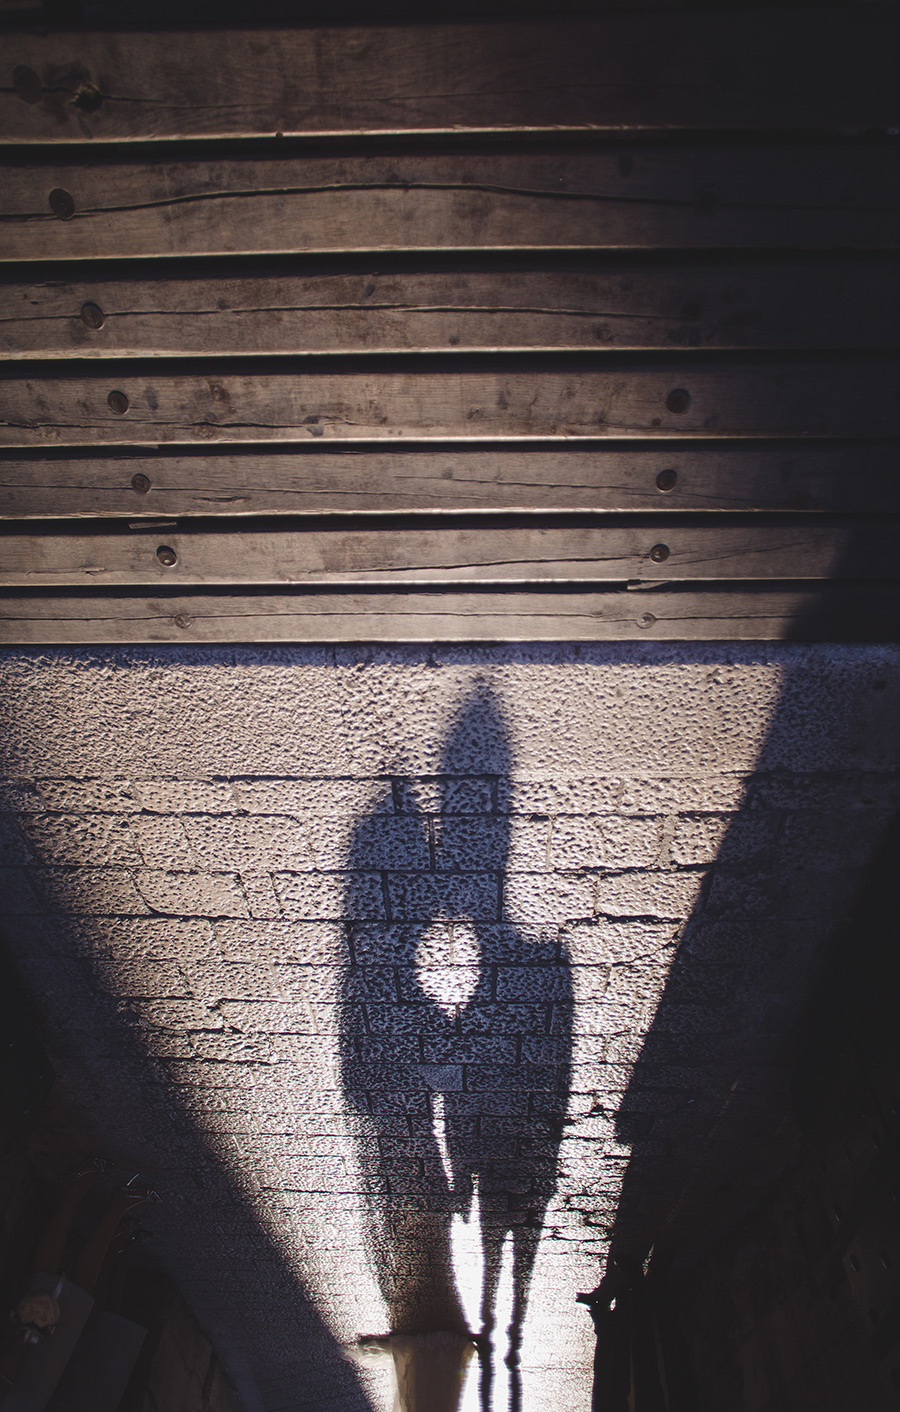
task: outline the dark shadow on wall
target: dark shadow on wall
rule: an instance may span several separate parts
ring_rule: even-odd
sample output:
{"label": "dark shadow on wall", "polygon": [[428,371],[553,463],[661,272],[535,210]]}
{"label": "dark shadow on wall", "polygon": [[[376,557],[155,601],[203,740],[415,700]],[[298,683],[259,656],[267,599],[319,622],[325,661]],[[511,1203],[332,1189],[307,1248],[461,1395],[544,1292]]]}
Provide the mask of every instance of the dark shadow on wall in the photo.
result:
{"label": "dark shadow on wall", "polygon": [[[137,1167],[162,1196],[162,1205],[153,1208],[142,1261],[150,1271],[179,1265],[195,1251],[200,1266],[211,1251],[223,1256],[218,1278],[209,1279],[191,1311],[215,1338],[216,1350],[236,1385],[244,1412],[275,1412],[279,1409],[313,1409],[317,1412],[371,1412],[371,1404],[354,1369],[318,1311],[300,1275],[287,1259],[254,1207],[257,1193],[244,1163],[222,1157],[220,1143],[210,1142],[182,1096],[192,1094],[175,1081],[165,1062],[147,1052],[140,1022],[95,972],[91,959],[73,960],[65,933],[73,919],[55,919],[63,938],[42,961],[36,957],[35,932],[40,930],[42,947],[52,933],[54,919],[26,916],[4,919],[0,971],[8,963],[23,980],[50,1048],[75,1015],[82,1051],[68,1054],[50,1101],[54,1111],[38,1132],[34,1160],[51,1202],[61,1180],[98,1153],[111,1163],[110,1184],[130,1178]],[[92,954],[103,956],[101,922]],[[83,932],[90,919],[76,918],[73,929]]]}
{"label": "dark shadow on wall", "polygon": [[[466,1218],[478,1200],[483,1269],[479,1340],[482,1362],[482,1406],[491,1406],[491,1338],[502,1258],[508,1240],[512,1263],[513,1307],[505,1358],[510,1369],[510,1406],[519,1406],[518,1353],[528,1291],[546,1208],[555,1188],[569,1088],[573,992],[568,959],[561,942],[531,939],[501,920],[504,876],[510,846],[509,819],[492,813],[498,778],[509,776],[512,748],[499,701],[485,688],[474,689],[449,729],[437,778],[419,783],[427,798],[400,784],[400,820],[376,809],[354,829],[346,864],[351,879],[345,901],[352,959],[342,987],[341,1078],[355,1126],[367,1194],[369,1248],[394,1332],[467,1331],[452,1264],[451,1227],[456,1213]],[[374,885],[388,920],[372,920]]]}
{"label": "dark shadow on wall", "polygon": [[[893,901],[898,824],[890,821],[898,791],[870,799],[865,778],[844,779],[830,790],[826,776],[845,722],[820,712],[813,736],[803,736],[804,708],[789,675],[754,771],[753,783],[707,871],[703,894],[682,932],[666,986],[650,1027],[634,1049],[633,1064],[615,1121],[616,1137],[632,1149],[610,1233],[608,1272],[591,1312],[598,1328],[598,1369],[621,1362],[621,1347],[641,1341],[639,1324],[611,1337],[607,1297],[623,1281],[644,1303],[644,1329],[654,1323],[657,1342],[646,1392],[636,1403],[609,1395],[604,1371],[595,1378],[595,1408],[682,1412],[726,1404],[737,1412],[763,1405],[740,1380],[737,1340],[741,1320],[728,1283],[753,1282],[736,1264],[704,1309],[700,1326],[684,1330],[691,1317],[679,1280],[686,1264],[711,1276],[721,1250],[741,1232],[755,1231],[743,1253],[751,1268],[764,1253],[772,1268],[753,1285],[759,1307],[775,1299],[784,1265],[799,1258],[790,1240],[763,1229],[763,1218],[812,1162],[811,1114],[835,1103],[847,1077],[848,1015],[878,1015],[867,1028],[884,1055],[895,1039],[894,996],[885,942],[889,890]],[[799,1412],[841,1412],[851,1406],[887,1408],[894,1400],[857,1401],[842,1379],[858,1357],[858,1332],[845,1320],[832,1330],[833,1386],[815,1389],[808,1377],[766,1406],[792,1406]],[[860,641],[865,635],[851,595],[827,585],[798,616],[790,636],[796,642]],[[757,1373],[764,1383],[792,1340],[813,1338],[825,1285],[811,1275],[803,1294],[808,1324],[759,1344]],[[872,703],[883,702],[887,681],[870,666],[859,674],[857,701],[860,718],[887,719]],[[729,1346],[739,1381],[723,1393],[708,1372]],[[822,763],[793,770],[784,758],[783,736],[793,731],[804,758]],[[670,1373],[673,1381],[663,1405],[656,1378]],[[834,1346],[846,1348],[845,1369]],[[757,829],[769,815],[774,827]]]}
{"label": "dark shadow on wall", "polygon": [[770,1196],[715,1242],[696,1243],[671,1251],[668,1284],[702,1392],[699,1406],[746,1409],[791,1407],[799,1412],[893,1412],[900,1387],[900,1263],[897,1178],[900,1171],[900,1046],[897,1042],[896,1001],[900,970],[896,915],[896,861],[900,835],[900,816],[891,823],[865,875],[848,921],[833,937],[805,1019],[795,1037],[790,1091],[802,1138],[798,1160]]}

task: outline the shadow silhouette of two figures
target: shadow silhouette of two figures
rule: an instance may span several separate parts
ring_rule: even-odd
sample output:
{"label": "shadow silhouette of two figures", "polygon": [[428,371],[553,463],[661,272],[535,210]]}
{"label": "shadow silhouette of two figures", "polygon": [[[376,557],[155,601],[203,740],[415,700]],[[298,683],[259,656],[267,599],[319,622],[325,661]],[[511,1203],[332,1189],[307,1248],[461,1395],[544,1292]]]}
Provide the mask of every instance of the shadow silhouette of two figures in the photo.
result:
{"label": "shadow silhouette of two figures", "polygon": [[[572,996],[568,958],[553,928],[534,937],[500,920],[510,841],[508,816],[494,809],[510,768],[509,732],[494,695],[480,689],[467,699],[446,735],[439,776],[399,784],[400,800],[389,789],[354,830],[349,850],[346,912],[351,961],[343,983],[341,1030],[342,1083],[354,1123],[366,1192],[370,1252],[394,1333],[467,1329],[452,1261],[451,1232],[454,1215],[468,1217],[478,1191],[482,1272],[481,1337],[483,1367],[494,1315],[504,1244],[511,1237],[513,1298],[507,1361],[515,1371],[527,1295],[547,1205],[555,1189],[569,1084]],[[483,1373],[482,1402],[488,1406],[490,1373]],[[511,1403],[518,1404],[514,1370]]]}

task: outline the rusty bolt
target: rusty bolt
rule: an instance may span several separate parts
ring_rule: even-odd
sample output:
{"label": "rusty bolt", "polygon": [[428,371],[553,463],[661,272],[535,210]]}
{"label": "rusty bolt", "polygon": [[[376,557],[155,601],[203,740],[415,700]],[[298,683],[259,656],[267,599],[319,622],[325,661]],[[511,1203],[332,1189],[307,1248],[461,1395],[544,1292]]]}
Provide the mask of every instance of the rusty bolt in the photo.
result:
{"label": "rusty bolt", "polygon": [[113,390],[108,394],[107,401],[109,407],[112,412],[117,415],[123,415],[128,411],[129,405],[129,401],[127,396],[122,390]]}
{"label": "rusty bolt", "polygon": [[173,620],[175,625],[182,629],[188,629],[192,624],[192,618],[186,614],[176,614]]}
{"label": "rusty bolt", "polygon": [[654,625],[656,621],[656,617],[652,613],[646,612],[637,620],[638,626],[644,629],[648,629]]}
{"label": "rusty bolt", "polygon": [[176,552],[171,546],[165,545],[160,545],[157,549],[156,556],[160,564],[165,567],[173,567],[177,562],[178,557]]}
{"label": "rusty bolt", "polygon": [[131,485],[134,491],[141,495],[147,494],[151,488],[151,481],[147,476],[141,473],[137,473],[131,477]]}
{"label": "rusty bolt", "polygon": [[89,328],[94,330],[98,330],[103,327],[105,320],[103,312],[97,304],[92,302],[86,302],[81,309],[81,318],[84,324]]}
{"label": "rusty bolt", "polygon": [[686,412],[691,402],[690,393],[685,389],[680,387],[672,390],[668,395],[666,399],[666,406],[669,411],[674,414],[681,414]]}
{"label": "rusty bolt", "polygon": [[19,65],[14,68],[12,78],[14,91],[19,98],[26,103],[33,104],[39,102],[43,91],[41,83],[35,71],[26,65]]}
{"label": "rusty bolt", "polygon": [[70,219],[75,213],[75,204],[73,198],[67,191],[61,188],[55,188],[49,193],[48,202],[52,212],[60,219]]}
{"label": "rusty bolt", "polygon": [[666,561],[670,554],[669,546],[659,543],[654,546],[650,551],[650,559],[655,563],[662,563]]}
{"label": "rusty bolt", "polygon": [[72,100],[74,106],[87,113],[93,113],[99,110],[103,102],[104,96],[93,82],[86,80],[81,83]]}
{"label": "rusty bolt", "polygon": [[660,472],[656,478],[656,484],[659,490],[663,492],[669,492],[675,488],[678,480],[677,472],[673,469],[665,469]]}

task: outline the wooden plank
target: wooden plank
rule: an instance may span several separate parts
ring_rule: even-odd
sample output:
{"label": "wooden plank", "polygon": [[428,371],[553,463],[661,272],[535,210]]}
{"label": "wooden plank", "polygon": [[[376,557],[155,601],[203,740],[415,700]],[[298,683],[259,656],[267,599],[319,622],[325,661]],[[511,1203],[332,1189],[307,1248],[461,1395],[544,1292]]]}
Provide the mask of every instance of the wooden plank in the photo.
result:
{"label": "wooden plank", "polygon": [[278,594],[116,595],[110,592],[93,595],[0,595],[0,643],[30,645],[60,643],[345,642],[707,640],[895,641],[900,620],[900,592],[896,586],[846,586],[839,589],[780,589],[767,592],[702,592],[632,591],[556,593],[375,593],[317,594],[299,591]]}
{"label": "wooden plank", "polygon": [[174,373],[151,364],[139,374],[115,367],[99,375],[40,376],[10,377],[0,382],[0,446],[140,445],[178,443],[385,439],[633,437],[890,436],[896,432],[900,387],[900,358],[878,357],[858,359],[757,361],[691,360],[677,364],[585,359],[518,362],[413,359],[404,364],[375,361],[343,365],[307,363],[285,372],[283,364],[250,372]]}
{"label": "wooden plank", "polygon": [[474,525],[434,518],[413,527],[388,523],[375,528],[335,527],[333,523],[258,529],[241,521],[227,529],[182,529],[172,524],[84,533],[57,531],[37,535],[26,529],[0,535],[0,587],[180,586],[313,584],[540,583],[854,578],[890,579],[898,576],[896,521],[866,518],[843,522],[787,519],[774,522],[678,521],[584,523],[480,521]]}
{"label": "wooden plank", "polygon": [[390,451],[359,449],[231,450],[216,454],[0,454],[0,518],[115,516],[124,518],[317,513],[436,511],[650,510],[666,515],[693,510],[749,510],[875,513],[900,511],[900,446],[895,442],[698,443],[663,441],[638,445],[507,445],[393,446]]}
{"label": "wooden plank", "polygon": [[410,250],[676,248],[897,248],[900,210],[900,143],[885,142],[795,145],[593,143],[429,146],[417,149],[337,152],[327,145],[300,155],[255,158],[209,154],[201,160],[129,161],[95,149],[90,158],[37,158],[9,164],[0,193],[3,260],[92,259],[105,257]]}
{"label": "wooden plank", "polygon": [[0,78],[0,129],[6,142],[36,142],[416,131],[587,128],[861,129],[897,126],[900,119],[895,68],[899,29],[891,6],[872,5],[853,11],[809,9],[653,14],[606,14],[602,18],[478,24],[206,33],[53,33],[16,35],[8,40]]}
{"label": "wooden plank", "polygon": [[599,267],[552,268],[512,266],[474,269],[247,272],[189,271],[176,276],[115,279],[93,277],[0,283],[0,353],[27,358],[78,358],[431,351],[654,349],[689,348],[715,349],[888,348],[895,346],[900,318],[900,269],[895,262],[833,257],[826,261],[707,264],[674,260],[644,264],[606,258]]}

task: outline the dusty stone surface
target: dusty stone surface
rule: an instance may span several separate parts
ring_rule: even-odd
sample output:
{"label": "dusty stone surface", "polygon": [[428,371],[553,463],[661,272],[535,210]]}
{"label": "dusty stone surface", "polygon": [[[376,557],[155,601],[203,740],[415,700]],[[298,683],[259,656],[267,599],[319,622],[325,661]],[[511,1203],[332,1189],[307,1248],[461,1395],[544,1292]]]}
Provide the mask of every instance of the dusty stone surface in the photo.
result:
{"label": "dusty stone surface", "polygon": [[900,650],[880,647],[719,646],[313,649],[6,651],[0,657],[0,845],[7,943],[44,1017],[46,1043],[67,1090],[107,1132],[113,1156],[142,1169],[165,1196],[152,1221],[157,1250],[226,1359],[249,1410],[388,1408],[384,1374],[347,1364],[339,1345],[390,1326],[480,1321],[476,1288],[482,1266],[499,1267],[494,1406],[506,1406],[503,1329],[517,1290],[522,1301],[521,1374],[524,1412],[589,1406],[591,1327],[574,1294],[597,1284],[611,1240],[638,1249],[709,1202],[725,1181],[761,1189],[790,1154],[790,1124],[781,1123],[785,1047],[825,945],[900,797]]}

